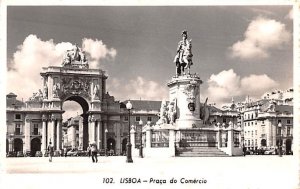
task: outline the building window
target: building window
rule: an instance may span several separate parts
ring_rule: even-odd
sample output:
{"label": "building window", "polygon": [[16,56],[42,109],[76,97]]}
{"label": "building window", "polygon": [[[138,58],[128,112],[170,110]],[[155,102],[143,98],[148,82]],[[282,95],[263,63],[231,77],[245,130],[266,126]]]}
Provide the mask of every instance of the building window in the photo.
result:
{"label": "building window", "polygon": [[140,116],[136,116],[135,118],[136,122],[139,122],[140,120]]}
{"label": "building window", "polygon": [[128,116],[125,116],[124,119],[126,121],[128,121]]}
{"label": "building window", "polygon": [[250,126],[250,122],[248,122],[248,126]]}
{"label": "building window", "polygon": [[278,128],[278,135],[281,135],[281,128]]}
{"label": "building window", "polygon": [[262,124],[264,124],[264,120],[262,120]]}
{"label": "building window", "polygon": [[21,128],[20,124],[16,124],[15,127],[15,135],[20,135],[21,133]]}
{"label": "building window", "polygon": [[251,114],[251,119],[253,119],[253,114]]}
{"label": "building window", "polygon": [[281,120],[278,120],[278,123],[281,123]]}
{"label": "building window", "polygon": [[33,136],[34,135],[38,135],[38,124],[34,124]]}
{"label": "building window", "polygon": [[148,117],[147,120],[148,121],[152,122],[150,121],[152,121],[152,117]]}
{"label": "building window", "polygon": [[226,123],[226,118],[223,118],[223,123]]}
{"label": "building window", "polygon": [[253,126],[253,122],[251,122],[252,127]]}
{"label": "building window", "polygon": [[251,135],[253,138],[253,131],[251,131]]}
{"label": "building window", "polygon": [[257,130],[255,130],[255,135],[257,135]]}
{"label": "building window", "polygon": [[245,126],[248,126],[246,125],[248,124],[244,123]]}
{"label": "building window", "polygon": [[287,135],[290,136],[290,127],[287,127]]}
{"label": "building window", "polygon": [[16,120],[20,120],[21,118],[21,114],[15,114],[15,118]]}
{"label": "building window", "polygon": [[287,120],[287,124],[290,124],[290,120]]}

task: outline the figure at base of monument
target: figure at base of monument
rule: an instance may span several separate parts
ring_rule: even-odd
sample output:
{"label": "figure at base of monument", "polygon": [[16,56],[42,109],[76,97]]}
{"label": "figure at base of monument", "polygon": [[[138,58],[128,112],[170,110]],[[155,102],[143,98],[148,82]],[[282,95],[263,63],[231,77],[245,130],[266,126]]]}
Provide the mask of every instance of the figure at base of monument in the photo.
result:
{"label": "figure at base of monument", "polygon": [[183,38],[178,44],[177,53],[174,59],[174,62],[176,66],[176,76],[178,76],[186,74],[185,72],[186,68],[188,70],[188,74],[190,74],[190,66],[193,65],[192,58],[193,57],[192,50],[192,45],[191,41],[193,40],[188,40],[187,37],[188,37],[187,32],[185,29],[182,33],[182,38]]}

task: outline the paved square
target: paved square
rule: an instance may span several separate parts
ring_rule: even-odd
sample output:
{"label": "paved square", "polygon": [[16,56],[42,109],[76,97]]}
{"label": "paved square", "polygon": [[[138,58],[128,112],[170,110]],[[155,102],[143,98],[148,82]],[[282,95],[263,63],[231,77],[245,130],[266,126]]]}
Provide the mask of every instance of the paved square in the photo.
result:
{"label": "paved square", "polygon": [[[6,169],[7,173],[2,181],[11,188],[39,188],[42,184],[44,188],[68,187],[79,188],[86,187],[87,184],[95,185],[104,188],[142,188],[165,187],[180,188],[184,187],[191,188],[283,188],[285,189],[297,187],[298,175],[297,177],[298,169],[294,156],[285,156],[281,157],[275,156],[257,156],[235,157],[187,157],[165,158],[143,158],[133,157],[134,163],[130,164],[126,163],[126,156],[121,156],[105,157],[101,156],[98,163],[92,163],[91,158],[85,157],[54,157],[52,163],[48,162],[48,158],[6,158],[4,169]],[[43,183],[50,179],[54,181],[47,184]],[[177,181],[177,183],[169,183],[172,179]],[[142,183],[131,183],[140,181]],[[200,184],[195,182],[206,182]]]}

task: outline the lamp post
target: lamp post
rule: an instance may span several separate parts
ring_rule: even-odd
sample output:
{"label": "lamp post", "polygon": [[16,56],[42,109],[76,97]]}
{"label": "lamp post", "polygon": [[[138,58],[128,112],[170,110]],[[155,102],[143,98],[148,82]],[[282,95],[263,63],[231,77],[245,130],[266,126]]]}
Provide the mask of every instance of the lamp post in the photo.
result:
{"label": "lamp post", "polygon": [[129,163],[133,163],[131,151],[131,145],[132,147],[131,143],[130,124],[130,110],[132,109],[132,105],[129,100],[126,105],[126,107],[128,111],[128,129],[129,137],[128,137],[129,139],[127,143],[127,157],[126,162]]}
{"label": "lamp post", "polygon": [[105,139],[104,144],[105,152],[105,156],[107,156],[107,135],[108,131],[109,130],[105,129]]}
{"label": "lamp post", "polygon": [[140,137],[140,141],[139,156],[141,158],[143,158],[143,151],[142,136],[142,132],[143,122],[141,119],[139,122],[140,127],[141,125]]}
{"label": "lamp post", "polygon": [[282,155],[282,141],[281,132],[282,124],[280,123],[278,123],[279,138],[279,145],[278,143],[279,149],[279,157],[283,156]]}

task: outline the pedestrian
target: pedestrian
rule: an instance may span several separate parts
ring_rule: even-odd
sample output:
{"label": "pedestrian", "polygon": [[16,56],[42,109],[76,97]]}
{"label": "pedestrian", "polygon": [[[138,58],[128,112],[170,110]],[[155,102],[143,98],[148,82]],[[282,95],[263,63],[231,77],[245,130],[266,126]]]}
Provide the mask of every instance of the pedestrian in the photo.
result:
{"label": "pedestrian", "polygon": [[54,149],[51,142],[50,141],[47,149],[49,153],[49,162],[52,162],[53,152],[54,154]]}
{"label": "pedestrian", "polygon": [[97,147],[96,143],[93,143],[91,146],[92,159],[93,163],[96,162],[97,163],[98,162],[97,155]]}
{"label": "pedestrian", "polygon": [[243,147],[243,156],[247,155],[246,154],[246,147]]}
{"label": "pedestrian", "polygon": [[91,155],[91,145],[90,143],[87,149],[88,153],[88,157],[92,156]]}
{"label": "pedestrian", "polygon": [[65,146],[64,151],[64,156],[67,157],[67,148]]}

